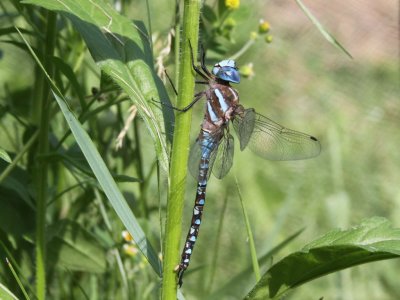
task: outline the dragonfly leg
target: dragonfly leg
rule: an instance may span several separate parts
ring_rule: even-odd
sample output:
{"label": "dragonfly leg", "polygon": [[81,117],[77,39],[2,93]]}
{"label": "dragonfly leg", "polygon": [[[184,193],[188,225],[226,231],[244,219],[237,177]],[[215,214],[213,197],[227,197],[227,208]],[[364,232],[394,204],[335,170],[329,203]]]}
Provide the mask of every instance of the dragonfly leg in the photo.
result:
{"label": "dragonfly leg", "polygon": [[176,96],[178,96],[178,93],[169,75],[168,74],[166,69],[164,69],[164,72],[167,78],[173,89]]}
{"label": "dragonfly leg", "polygon": [[205,50],[203,46],[203,44],[201,44],[201,51],[200,49],[201,57],[201,66],[202,70],[206,73],[207,76],[212,77],[211,73],[209,71],[205,65]]}
{"label": "dragonfly leg", "polygon": [[165,103],[161,101],[157,101],[153,99],[152,101],[158,103],[159,103],[167,107],[180,112],[187,112],[194,104],[198,102],[205,93],[205,92],[201,91],[203,92],[196,93],[192,102],[188,105],[183,108],[179,108],[174,106],[167,103]]}
{"label": "dragonfly leg", "polygon": [[191,59],[192,67],[195,71],[198,74],[204,79],[207,81],[209,81],[209,77],[203,73],[201,71],[195,64],[194,62],[194,58],[193,51],[190,40],[189,39],[189,44],[191,55]]}

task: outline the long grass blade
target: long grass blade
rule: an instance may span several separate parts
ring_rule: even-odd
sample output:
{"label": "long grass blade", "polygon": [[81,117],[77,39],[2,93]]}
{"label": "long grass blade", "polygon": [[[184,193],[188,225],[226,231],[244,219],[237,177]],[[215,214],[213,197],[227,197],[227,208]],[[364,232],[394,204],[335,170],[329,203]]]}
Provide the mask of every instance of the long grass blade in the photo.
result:
{"label": "long grass blade", "polygon": [[[6,257],[6,262],[10,269],[13,275],[17,282],[19,287],[20,287],[23,294],[25,298],[25,299],[30,300],[30,298],[25,289],[21,281],[15,271],[12,265]],[[15,299],[17,299],[16,297]]]}
{"label": "long grass blade", "polygon": [[316,27],[325,38],[326,40],[345,53],[348,57],[352,59],[353,58],[351,54],[330,34],[323,26],[318,20],[307,8],[301,1],[302,0],[295,0],[298,5],[303,11],[310,20]]}
{"label": "long grass blade", "polygon": [[251,257],[253,268],[254,274],[257,282],[261,278],[260,269],[258,262],[256,250],[252,231],[250,223],[244,203],[236,176],[235,175],[235,179],[236,187],[238,192],[239,198],[241,204],[243,216],[245,223],[249,241],[249,246]]}

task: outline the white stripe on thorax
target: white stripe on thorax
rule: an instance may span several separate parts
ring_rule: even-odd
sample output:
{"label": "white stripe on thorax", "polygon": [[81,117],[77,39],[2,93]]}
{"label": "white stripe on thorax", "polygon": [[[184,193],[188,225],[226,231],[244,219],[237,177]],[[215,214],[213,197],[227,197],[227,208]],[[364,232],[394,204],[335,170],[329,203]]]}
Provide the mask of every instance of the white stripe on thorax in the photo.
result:
{"label": "white stripe on thorax", "polygon": [[210,103],[211,102],[207,102],[207,106],[209,115],[210,115],[211,121],[215,123],[219,121],[219,119],[215,112],[214,112],[212,107]]}
{"label": "white stripe on thorax", "polygon": [[224,113],[228,110],[228,106],[220,90],[219,89],[215,89],[214,91],[216,96],[217,96],[219,103],[221,108]]}

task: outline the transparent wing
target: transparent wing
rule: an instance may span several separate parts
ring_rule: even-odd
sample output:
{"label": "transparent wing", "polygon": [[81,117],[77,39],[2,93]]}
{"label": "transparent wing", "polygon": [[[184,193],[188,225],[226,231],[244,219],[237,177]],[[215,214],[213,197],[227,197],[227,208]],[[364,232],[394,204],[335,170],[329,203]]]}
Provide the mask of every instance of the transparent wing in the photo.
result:
{"label": "transparent wing", "polygon": [[233,163],[234,145],[234,141],[233,136],[228,133],[226,133],[222,139],[218,147],[219,148],[215,159],[212,172],[216,178],[220,179],[224,177],[228,173],[231,168]]}
{"label": "transparent wing", "polygon": [[192,176],[197,180],[199,179],[199,169],[201,158],[206,152],[209,157],[209,169],[207,174],[207,178],[209,178],[212,169],[218,152],[219,146],[222,140],[223,136],[223,130],[218,130],[218,131],[206,137],[202,134],[197,138],[195,143],[192,146],[190,151],[188,168]]}
{"label": "transparent wing", "polygon": [[236,115],[233,123],[235,130],[239,137],[241,150],[248,146],[254,153],[263,158],[271,160],[297,160],[311,158],[317,156],[321,150],[320,142],[314,137],[307,134],[295,131],[284,127],[266,117],[255,112],[254,109],[247,109],[240,115]]}

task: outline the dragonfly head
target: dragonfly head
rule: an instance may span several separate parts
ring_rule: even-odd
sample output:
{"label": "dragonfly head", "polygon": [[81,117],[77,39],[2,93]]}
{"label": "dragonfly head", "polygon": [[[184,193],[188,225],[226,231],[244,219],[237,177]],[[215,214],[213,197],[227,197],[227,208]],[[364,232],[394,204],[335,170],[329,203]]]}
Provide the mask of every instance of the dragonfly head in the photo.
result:
{"label": "dragonfly head", "polygon": [[234,60],[222,60],[222,61],[214,65],[212,72],[217,78],[230,82],[235,83],[239,83],[240,81],[240,77],[238,69]]}

